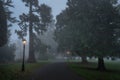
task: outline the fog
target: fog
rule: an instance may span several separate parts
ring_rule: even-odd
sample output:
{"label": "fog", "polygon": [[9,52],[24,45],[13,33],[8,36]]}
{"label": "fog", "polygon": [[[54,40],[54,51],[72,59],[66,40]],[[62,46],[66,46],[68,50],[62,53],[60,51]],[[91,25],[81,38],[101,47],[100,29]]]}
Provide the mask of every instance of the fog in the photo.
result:
{"label": "fog", "polygon": [[[47,31],[42,34],[38,35],[37,35],[40,39],[43,44],[50,46],[50,49],[46,52],[50,55],[54,55],[57,56],[57,44],[54,39],[55,23],[54,21],[53,21]],[[17,60],[22,59],[23,55],[22,52],[23,54],[22,50],[23,52],[23,47],[22,40],[17,39],[16,43],[15,41],[16,45],[16,49],[15,56],[15,60]],[[28,59],[29,54],[28,50],[29,52],[29,43],[28,40],[25,48],[25,52],[26,60]],[[36,57],[37,55],[37,54],[36,52]],[[40,53],[38,53],[38,54],[42,54]]]}
{"label": "fog", "polygon": [[0,80],[58,80],[113,80],[120,80],[120,0],[0,0]]}
{"label": "fog", "polygon": [[[63,10],[66,8],[66,4],[67,0],[63,0],[59,1],[53,0],[54,2],[53,4],[52,2],[48,0],[44,1],[45,0],[38,0],[40,1],[40,5],[41,4],[45,3],[46,4],[52,8],[52,12],[53,18],[54,20],[52,24],[51,22],[51,24],[48,28],[46,33],[45,31],[43,35],[38,35],[38,36],[44,44],[50,46],[51,48],[49,51],[50,54],[55,54],[56,52],[57,47],[57,43],[55,42],[53,38],[54,38],[54,37],[53,33],[54,35],[55,25],[56,15],[57,15]],[[18,24],[15,23],[15,25],[14,23],[12,28],[11,26],[11,31],[12,33],[10,41],[10,43],[16,43],[16,49],[15,56],[16,54],[15,59],[18,60],[16,59],[21,59],[22,57],[22,52],[23,48],[22,41],[21,39],[18,39],[18,36],[15,32],[15,30],[19,30],[19,28]],[[26,13],[28,12],[28,8],[23,5],[25,4],[20,1],[15,0],[14,2],[13,0],[13,4],[15,8],[10,8],[11,12],[12,10],[13,12],[12,16],[14,16],[18,19],[20,14],[24,13],[22,12]],[[29,52],[29,36],[30,35],[26,36],[27,41],[26,50],[26,54],[25,52],[26,58],[27,59],[29,55],[28,56]],[[58,5],[59,2],[59,7]]]}

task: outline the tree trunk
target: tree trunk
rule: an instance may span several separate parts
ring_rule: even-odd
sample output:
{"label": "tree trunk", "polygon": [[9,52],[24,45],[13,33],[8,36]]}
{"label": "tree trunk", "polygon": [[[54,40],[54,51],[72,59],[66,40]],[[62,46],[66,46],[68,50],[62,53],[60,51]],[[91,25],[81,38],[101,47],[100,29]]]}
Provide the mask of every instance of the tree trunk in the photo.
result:
{"label": "tree trunk", "polygon": [[35,57],[34,51],[34,47],[32,46],[34,46],[33,41],[34,41],[33,38],[33,29],[32,25],[33,27],[32,22],[32,15],[31,17],[32,13],[32,5],[30,1],[30,9],[29,14],[30,14],[29,27],[29,53],[28,62],[32,63],[35,62],[36,62]]}
{"label": "tree trunk", "polygon": [[101,71],[105,71],[106,70],[103,57],[98,57],[98,65],[97,69]]}
{"label": "tree trunk", "polygon": [[80,62],[83,63],[88,63],[86,56],[81,56],[82,61]]}

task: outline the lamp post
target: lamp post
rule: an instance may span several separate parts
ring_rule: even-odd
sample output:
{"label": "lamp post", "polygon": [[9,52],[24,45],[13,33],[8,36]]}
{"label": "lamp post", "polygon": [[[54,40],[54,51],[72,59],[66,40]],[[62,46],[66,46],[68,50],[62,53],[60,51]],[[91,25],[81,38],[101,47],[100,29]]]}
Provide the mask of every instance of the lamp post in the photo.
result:
{"label": "lamp post", "polygon": [[23,46],[23,56],[22,65],[22,69],[21,69],[23,73],[25,70],[25,51],[26,39],[24,39],[22,40]]}

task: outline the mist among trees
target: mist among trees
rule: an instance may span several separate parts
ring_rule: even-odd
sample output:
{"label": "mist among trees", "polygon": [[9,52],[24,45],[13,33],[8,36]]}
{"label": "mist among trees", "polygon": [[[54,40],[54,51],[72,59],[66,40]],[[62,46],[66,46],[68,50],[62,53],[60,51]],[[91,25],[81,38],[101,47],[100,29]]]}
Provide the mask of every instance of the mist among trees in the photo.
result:
{"label": "mist among trees", "polygon": [[[40,4],[39,0],[21,0],[21,1],[28,10],[28,11],[24,12],[17,16],[20,18],[16,18],[16,16],[14,16],[14,12],[9,8],[16,8],[13,4],[13,0],[0,0],[0,23],[1,21],[0,28],[1,32],[0,37],[0,52],[1,50],[0,57],[1,61],[0,62],[14,61],[15,56],[15,52],[17,52],[18,47],[20,51],[19,45],[14,43],[13,41],[11,44],[10,36],[12,36],[11,28],[18,27],[15,31],[19,40],[21,41],[24,39],[28,39],[27,43],[29,48],[27,52],[26,53],[28,52],[28,57],[27,62],[28,62],[32,63],[37,62],[38,59],[44,59],[48,60],[49,56],[51,58],[55,57],[59,55],[62,55],[62,57],[66,57],[68,51],[69,53],[70,51],[70,55],[74,57],[74,56],[78,56],[82,58],[82,63],[87,63],[87,57],[97,57],[98,59],[98,70],[104,70],[106,69],[104,63],[104,57],[119,57],[120,55],[119,51],[120,45],[120,34],[119,36],[120,30],[120,4],[118,0],[91,0],[93,1],[85,0],[68,0],[66,4],[68,6],[63,10],[56,16],[56,20],[53,19],[54,15],[52,15],[52,9],[49,5],[45,4]],[[14,24],[18,24],[15,27]]]}

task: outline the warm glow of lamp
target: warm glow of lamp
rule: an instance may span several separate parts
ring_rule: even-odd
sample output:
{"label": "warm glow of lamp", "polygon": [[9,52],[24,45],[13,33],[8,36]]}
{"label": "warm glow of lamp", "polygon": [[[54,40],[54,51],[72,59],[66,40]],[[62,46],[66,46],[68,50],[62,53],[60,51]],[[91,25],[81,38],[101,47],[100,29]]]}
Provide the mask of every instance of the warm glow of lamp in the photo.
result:
{"label": "warm glow of lamp", "polygon": [[22,39],[24,40],[22,41],[24,45],[27,43],[26,39]]}

